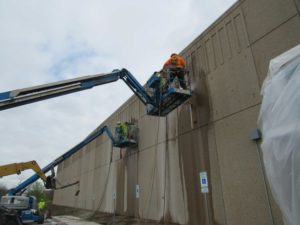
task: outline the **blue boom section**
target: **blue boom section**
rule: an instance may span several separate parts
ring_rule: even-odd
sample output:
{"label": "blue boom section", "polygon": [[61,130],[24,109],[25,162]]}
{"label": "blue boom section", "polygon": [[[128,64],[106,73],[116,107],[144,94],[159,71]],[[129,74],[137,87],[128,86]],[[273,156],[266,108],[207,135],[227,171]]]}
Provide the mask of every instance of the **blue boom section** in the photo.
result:
{"label": "blue boom section", "polygon": [[[0,93],[0,111],[15,107],[40,101],[64,95],[89,89],[99,85],[101,85],[117,81],[118,79],[122,79],[142,102],[147,108],[147,114],[155,116],[164,116],[184,102],[187,98],[191,97],[191,90],[182,90],[171,88],[161,94],[159,85],[152,85],[152,89],[155,88],[154,94],[150,95],[147,93],[145,89],[127,69],[123,69],[121,70],[115,70],[110,73],[93,75],[57,82],[47,84],[23,89],[19,89],[11,91]],[[153,80],[158,79],[155,75],[153,75],[148,82]],[[156,84],[157,82],[151,83]]]}
{"label": "blue boom section", "polygon": [[101,85],[117,81],[121,78],[139,98],[144,104],[151,104],[152,102],[151,98],[144,89],[128,70],[124,69],[120,70],[115,70],[110,73],[85,76],[78,78],[36,86],[28,88],[21,89],[0,93],[0,110],[4,110],[15,107],[36,102],[56,97],[89,89],[99,85]]}
{"label": "blue boom section", "polygon": [[124,69],[123,69],[119,72],[121,72],[121,78],[129,87],[137,96],[143,103],[145,105],[149,104],[153,105],[154,103],[153,99],[148,95],[144,88],[135,78],[128,70]]}
{"label": "blue boom section", "polygon": [[[79,150],[104,133],[105,131],[111,140],[114,146],[117,146],[118,144],[115,140],[111,132],[107,126],[105,126],[98,130],[96,131],[90,135],[81,142],[62,155],[52,162],[42,169],[43,172],[46,173],[50,171],[56,166],[70,157],[74,154]],[[8,191],[8,195],[14,195],[19,192],[23,190],[29,185],[33,183],[39,179],[40,178],[36,173],[29,178],[20,184],[16,187]]]}

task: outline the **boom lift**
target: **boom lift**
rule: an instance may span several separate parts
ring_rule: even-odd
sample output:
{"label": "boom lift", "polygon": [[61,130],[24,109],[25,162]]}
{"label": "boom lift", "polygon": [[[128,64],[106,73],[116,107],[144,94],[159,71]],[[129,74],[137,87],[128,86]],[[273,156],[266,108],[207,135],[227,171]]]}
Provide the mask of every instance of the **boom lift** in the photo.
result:
{"label": "boom lift", "polygon": [[[41,170],[43,174],[45,174],[50,171],[52,171],[52,175],[47,177],[46,188],[55,188],[55,182],[53,182],[54,172],[54,168],[59,164],[69,158],[79,150],[104,133],[106,133],[112,142],[112,146],[121,148],[126,147],[133,147],[137,145],[136,137],[137,133],[135,124],[129,123],[128,126],[129,131],[126,137],[121,134],[117,127],[115,132],[115,138],[109,128],[105,126],[94,132],[87,137],[81,142],[56,159]],[[40,178],[40,174],[35,174],[20,184],[16,187],[8,191],[8,195],[1,198],[1,207],[12,210],[18,210],[20,214],[21,219],[23,223],[36,222],[42,223],[43,219],[42,215],[39,215],[37,208],[36,209],[37,204],[36,199],[32,196],[27,197],[25,196],[17,196],[18,193],[22,193],[28,186],[36,181]],[[67,185],[62,188],[64,188],[72,185]],[[49,183],[48,178],[52,178]]]}
{"label": "boom lift", "polygon": [[159,82],[150,82],[153,80],[158,80],[154,73],[147,83],[152,83],[150,88],[155,90],[148,94],[145,89],[134,77],[127,69],[113,70],[111,73],[86,76],[78,78],[37,86],[0,93],[0,110],[4,110],[15,107],[35,102],[44,100],[55,97],[89,89],[93,87],[117,81],[118,79],[122,79],[142,102],[146,106],[148,115],[159,116],[164,116],[184,102],[187,99],[191,97],[191,89],[183,90],[170,86],[165,90],[161,91]]}

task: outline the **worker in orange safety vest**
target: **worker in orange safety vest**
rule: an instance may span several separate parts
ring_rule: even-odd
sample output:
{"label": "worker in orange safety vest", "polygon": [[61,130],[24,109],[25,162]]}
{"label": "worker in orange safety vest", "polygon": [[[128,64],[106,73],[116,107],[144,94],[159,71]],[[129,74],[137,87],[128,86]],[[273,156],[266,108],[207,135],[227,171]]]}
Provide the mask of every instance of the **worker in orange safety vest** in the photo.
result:
{"label": "worker in orange safety vest", "polygon": [[187,85],[184,76],[186,72],[185,68],[186,64],[184,59],[182,57],[175,53],[172,53],[169,59],[164,63],[163,68],[163,72],[164,70],[167,74],[169,83],[172,83],[175,77],[177,77],[179,81],[180,85],[183,89],[187,89]]}
{"label": "worker in orange safety vest", "polygon": [[175,53],[172,53],[170,57],[164,64],[163,69],[168,68],[183,68],[184,70],[185,66],[185,61],[182,57]]}

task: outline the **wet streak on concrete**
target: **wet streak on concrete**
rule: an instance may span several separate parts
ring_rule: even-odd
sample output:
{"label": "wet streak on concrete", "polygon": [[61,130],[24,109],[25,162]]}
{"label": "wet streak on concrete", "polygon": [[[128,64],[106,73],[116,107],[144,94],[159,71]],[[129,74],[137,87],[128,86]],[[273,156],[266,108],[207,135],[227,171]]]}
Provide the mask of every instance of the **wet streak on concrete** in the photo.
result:
{"label": "wet streak on concrete", "polygon": [[[166,134],[165,151],[165,158],[164,179],[164,183],[163,202],[163,217],[161,221],[162,222],[172,221],[171,220],[171,215],[170,217],[169,207],[170,191],[169,185],[170,183],[170,176],[169,178],[170,173],[169,160],[170,160],[169,155],[168,135],[168,132],[166,128],[165,136]],[[165,123],[165,127],[167,128],[168,126],[168,118],[166,118]]]}
{"label": "wet streak on concrete", "polygon": [[135,192],[137,181],[137,172],[136,174],[137,168],[137,154],[135,154],[130,157],[125,157],[124,160],[125,183],[124,190],[126,195],[126,202],[124,198],[124,207],[125,215],[134,217],[134,216],[138,217],[137,210],[137,202]]}
{"label": "wet streak on concrete", "polygon": [[116,202],[116,214],[120,214],[119,215],[124,213],[124,203],[125,179],[125,170],[124,161],[122,160],[120,160],[117,164],[116,185],[116,191],[117,195]]}
{"label": "wet streak on concrete", "polygon": [[[194,72],[195,76],[194,77],[195,87],[193,92],[194,94],[191,100],[191,112],[193,120],[193,129],[198,128],[199,141],[200,161],[200,165],[201,171],[207,171],[209,184],[209,189],[208,198],[203,199],[206,201],[207,207],[206,214],[207,224],[213,224],[217,225],[226,224],[226,221],[224,213],[223,194],[221,189],[216,187],[222,186],[221,181],[221,177],[218,164],[219,164],[218,159],[209,158],[210,156],[214,157],[213,152],[215,150],[210,142],[215,141],[214,138],[216,137],[211,138],[210,133],[214,126],[211,117],[212,114],[211,109],[211,95],[207,79],[207,75],[203,69],[200,69],[198,74]],[[218,200],[215,200],[220,204],[214,205],[213,197]],[[213,177],[217,177],[218,183],[214,182]],[[221,215],[215,215],[215,211],[217,212],[219,211]],[[192,69],[196,72],[195,68]]]}
{"label": "wet streak on concrete", "polygon": [[[179,113],[178,122],[178,134],[185,133],[187,124],[190,124],[189,130],[194,129],[192,132],[178,137],[180,160],[183,172],[184,181],[187,189],[187,200],[189,215],[189,224],[209,224],[210,216],[211,209],[206,210],[204,196],[201,191],[199,176],[199,172],[203,171],[207,171],[209,176],[208,135],[208,129],[207,125],[200,129],[201,124],[207,124],[209,121],[210,109],[208,100],[209,96],[205,74],[203,70],[202,70],[196,74],[195,66],[192,62],[188,69],[193,71],[192,82],[194,85],[193,92],[193,96],[191,100],[189,100]],[[211,195],[207,202],[211,202]]]}

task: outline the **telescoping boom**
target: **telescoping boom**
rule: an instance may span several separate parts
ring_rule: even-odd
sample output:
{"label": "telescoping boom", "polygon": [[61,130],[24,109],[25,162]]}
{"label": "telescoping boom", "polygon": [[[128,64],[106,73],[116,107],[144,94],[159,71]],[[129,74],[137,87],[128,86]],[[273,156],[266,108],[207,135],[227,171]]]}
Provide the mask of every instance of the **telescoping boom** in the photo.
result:
{"label": "telescoping boom", "polygon": [[[98,130],[97,130],[91,134],[78,144],[53,161],[43,168],[42,167],[42,172],[45,174],[50,171],[54,169],[56,166],[70,157],[82,148],[101,135],[105,132],[112,141],[113,146],[117,147],[121,147],[117,141],[114,138],[111,132],[108,128],[109,127],[105,126]],[[16,187],[11,189],[8,191],[8,195],[15,195],[20,192],[21,192],[31,184],[38,180],[41,177],[37,174],[34,174]]]}
{"label": "telescoping boom", "polygon": [[[0,93],[0,110],[4,110],[19,106],[36,102],[64,95],[89,89],[99,85],[101,85],[117,81],[118,79],[122,79],[142,102],[146,106],[148,115],[159,116],[164,116],[184,102],[187,98],[191,97],[191,90],[181,90],[171,87],[162,93],[151,95],[151,93],[147,93],[145,89],[135,78],[129,71],[125,69],[120,70],[114,70],[110,73],[93,75],[46,84],[27,88],[14,90]],[[153,93],[158,93],[155,89]],[[149,79],[153,79],[154,75]],[[157,85],[156,89],[160,88]]]}

